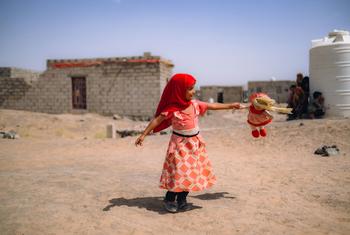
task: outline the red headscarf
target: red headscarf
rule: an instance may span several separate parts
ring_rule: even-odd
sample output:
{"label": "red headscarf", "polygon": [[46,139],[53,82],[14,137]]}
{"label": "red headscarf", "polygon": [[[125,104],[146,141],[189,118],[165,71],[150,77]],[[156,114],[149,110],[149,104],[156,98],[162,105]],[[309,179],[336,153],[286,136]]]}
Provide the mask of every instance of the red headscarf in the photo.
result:
{"label": "red headscarf", "polygon": [[[196,83],[196,79],[192,76],[188,74],[176,74],[172,76],[172,77],[165,87],[156,111],[155,117],[159,116],[163,112],[169,112],[171,113],[185,109],[192,103],[186,100],[186,90],[191,87]],[[166,119],[153,130],[154,134],[155,133],[167,128],[171,125],[171,119]]]}

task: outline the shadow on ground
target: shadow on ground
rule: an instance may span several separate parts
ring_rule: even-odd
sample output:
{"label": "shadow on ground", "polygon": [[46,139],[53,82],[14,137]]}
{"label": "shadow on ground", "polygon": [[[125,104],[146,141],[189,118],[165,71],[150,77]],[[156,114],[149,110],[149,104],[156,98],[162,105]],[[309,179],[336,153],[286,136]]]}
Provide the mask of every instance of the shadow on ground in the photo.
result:
{"label": "shadow on ground", "polygon": [[225,195],[229,195],[229,193],[227,192],[219,192],[215,193],[207,193],[199,195],[193,196],[188,196],[190,197],[202,200],[215,200],[223,198],[230,199],[235,199],[236,197],[229,196],[225,196]]}
{"label": "shadow on ground", "polygon": [[[163,207],[163,197],[147,197],[127,199],[122,197],[123,198],[116,198],[109,200],[110,205],[106,206],[103,210],[104,211],[108,211],[112,208],[116,206],[123,206],[134,207],[143,208],[150,211],[156,212],[160,214],[167,214],[167,213]],[[203,207],[194,205],[191,203],[189,203],[191,210],[199,209]]]}
{"label": "shadow on ground", "polygon": [[[103,207],[103,211],[108,211],[112,208],[116,206],[123,206],[134,207],[143,208],[150,211],[156,212],[160,214],[165,214],[169,213],[165,211],[163,207],[163,197],[142,197],[127,199],[122,197],[120,198],[114,198],[108,201],[111,203],[104,208]],[[218,193],[208,193],[194,196],[190,196],[190,197],[202,200],[214,200],[224,198],[234,199],[236,197],[231,197],[225,196],[228,192],[220,192]],[[199,209],[203,208],[201,206],[197,206],[192,204],[193,203],[189,203],[191,210]]]}

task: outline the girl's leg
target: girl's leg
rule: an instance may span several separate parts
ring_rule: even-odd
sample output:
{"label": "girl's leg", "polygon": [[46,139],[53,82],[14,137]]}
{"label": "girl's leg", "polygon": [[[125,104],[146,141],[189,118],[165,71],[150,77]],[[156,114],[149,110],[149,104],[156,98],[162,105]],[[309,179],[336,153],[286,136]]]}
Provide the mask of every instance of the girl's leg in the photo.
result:
{"label": "girl's leg", "polygon": [[165,201],[174,202],[176,197],[178,193],[169,191],[168,190],[165,196]]}
{"label": "girl's leg", "polygon": [[176,213],[178,209],[178,205],[176,204],[175,200],[177,193],[169,191],[167,191],[167,192],[164,199],[164,207],[168,212],[172,213]]}
{"label": "girl's leg", "polygon": [[182,211],[185,211],[190,209],[188,203],[187,205],[187,201],[186,198],[189,192],[185,191],[178,193],[177,199],[178,205],[178,209]]}
{"label": "girl's leg", "polygon": [[189,192],[185,191],[178,193],[177,198],[177,202],[179,203],[187,200],[186,199],[186,198]]}

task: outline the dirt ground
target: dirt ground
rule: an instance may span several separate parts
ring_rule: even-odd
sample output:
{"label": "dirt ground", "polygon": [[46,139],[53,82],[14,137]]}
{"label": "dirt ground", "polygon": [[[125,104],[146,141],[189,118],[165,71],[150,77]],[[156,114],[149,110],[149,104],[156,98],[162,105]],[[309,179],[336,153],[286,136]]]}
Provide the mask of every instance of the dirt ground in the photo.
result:
{"label": "dirt ground", "polygon": [[[194,206],[192,211],[173,214],[166,213],[162,206],[164,191],[157,187],[170,135],[156,135],[147,137],[143,147],[134,147],[135,137],[106,139],[106,125],[113,123],[118,130],[131,129],[141,130],[147,123],[133,121],[126,119],[118,120],[93,114],[77,115],[53,115],[1,109],[0,114],[0,130],[13,130],[19,133],[20,139],[0,139],[0,234],[46,234],[102,234],[270,234],[350,234],[350,119],[327,118],[322,120],[300,120],[285,122],[285,116],[276,114],[274,122],[267,127],[268,137],[254,140],[246,123],[246,111],[217,111],[201,119],[200,125],[218,182],[211,190],[189,194],[188,200]],[[341,154],[323,158],[313,153],[319,146],[336,144]]]}

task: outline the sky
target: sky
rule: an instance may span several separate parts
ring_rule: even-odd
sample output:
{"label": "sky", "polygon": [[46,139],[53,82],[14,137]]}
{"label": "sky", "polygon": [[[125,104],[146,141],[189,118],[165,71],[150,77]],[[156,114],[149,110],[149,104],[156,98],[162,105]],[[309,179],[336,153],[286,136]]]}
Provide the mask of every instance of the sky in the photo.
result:
{"label": "sky", "polygon": [[145,51],[169,60],[174,63],[173,73],[190,73],[196,77],[198,85],[245,85],[248,81],[271,80],[294,80],[298,72],[308,75],[309,53],[311,46],[311,40],[322,38],[335,29],[350,30],[350,1],[344,0],[184,0],[0,0],[0,67],[17,67],[41,71],[46,70],[46,59],[68,59],[108,57],[141,56]]}

